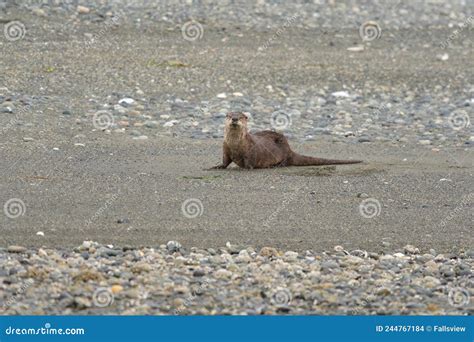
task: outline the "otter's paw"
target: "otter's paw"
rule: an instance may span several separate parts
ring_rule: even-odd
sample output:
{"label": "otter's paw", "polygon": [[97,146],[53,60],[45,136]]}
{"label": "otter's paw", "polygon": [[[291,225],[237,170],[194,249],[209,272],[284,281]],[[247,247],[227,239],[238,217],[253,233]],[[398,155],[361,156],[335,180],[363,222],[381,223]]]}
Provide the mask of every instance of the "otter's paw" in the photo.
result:
{"label": "otter's paw", "polygon": [[203,170],[208,171],[220,169],[224,169],[227,167],[222,164],[206,169]]}

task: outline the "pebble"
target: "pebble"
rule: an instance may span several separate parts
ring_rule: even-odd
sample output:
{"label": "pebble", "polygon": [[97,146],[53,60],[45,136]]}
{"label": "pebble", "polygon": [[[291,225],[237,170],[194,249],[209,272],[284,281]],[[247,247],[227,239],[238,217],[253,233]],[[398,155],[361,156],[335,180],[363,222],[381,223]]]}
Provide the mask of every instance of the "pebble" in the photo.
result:
{"label": "pebble", "polygon": [[331,95],[335,97],[350,97],[349,93],[346,91],[336,91],[338,92],[333,92]]}
{"label": "pebble", "polygon": [[214,271],[214,276],[218,279],[227,279],[231,277],[233,273],[225,269],[220,269],[215,272]]}
{"label": "pebble", "polygon": [[182,246],[179,242],[175,241],[168,241],[166,245],[167,250],[171,253],[175,252],[179,252],[181,250]]}
{"label": "pebble", "polygon": [[90,8],[86,7],[87,6],[78,5],[77,8],[77,12],[80,14],[86,14],[90,13]]}
{"label": "pebble", "polygon": [[206,275],[205,271],[201,270],[203,269],[197,269],[199,270],[195,270],[193,273],[193,276],[196,277],[202,277]]}
{"label": "pebble", "polygon": [[177,120],[172,120],[167,122],[162,126],[165,127],[173,127],[176,123],[180,122]]}
{"label": "pebble", "polygon": [[139,135],[141,136],[136,136],[131,139],[135,140],[147,140],[148,138],[148,136],[144,135]]}
{"label": "pebble", "polygon": [[447,61],[449,58],[449,54],[445,53],[444,54],[440,54],[436,56],[436,58],[442,61]]}
{"label": "pebble", "polygon": [[7,248],[7,251],[10,253],[23,253],[27,251],[27,248],[22,246],[20,246],[12,245]]}
{"label": "pebble", "polygon": [[334,260],[326,260],[321,263],[321,267],[322,269],[331,270],[336,269],[340,267],[338,262]]}
{"label": "pebble", "polygon": [[74,302],[77,308],[81,310],[83,309],[90,308],[92,305],[91,301],[87,298],[83,297],[76,297],[75,299],[74,297]]}
{"label": "pebble", "polygon": [[135,104],[135,100],[131,98],[122,98],[124,99],[120,99],[118,103],[122,106],[127,107],[132,105]]}
{"label": "pebble", "polygon": [[157,128],[159,125],[157,121],[153,121],[149,120],[150,121],[145,121],[144,124],[147,128]]}
{"label": "pebble", "polygon": [[47,15],[45,11],[43,9],[39,8],[33,8],[32,12],[36,15],[39,16],[43,17]]}
{"label": "pebble", "polygon": [[105,247],[100,247],[102,248],[97,249],[97,253],[103,257],[116,256],[120,255],[122,253],[121,250],[117,250]]}
{"label": "pebble", "polygon": [[410,245],[406,245],[405,247],[404,245],[404,250],[405,254],[419,254],[419,249],[414,246]]}
{"label": "pebble", "polygon": [[275,248],[269,247],[264,247],[260,250],[259,254],[260,256],[267,257],[273,257],[278,256],[278,252]]}
{"label": "pebble", "polygon": [[360,52],[364,51],[364,46],[353,46],[355,47],[351,47],[347,48],[347,51],[354,52]]}
{"label": "pebble", "polygon": [[293,251],[288,251],[284,253],[283,260],[288,261],[296,261],[298,257],[298,253]]}
{"label": "pebble", "polygon": [[113,294],[117,294],[123,291],[124,288],[120,285],[113,285],[111,288],[111,290]]}

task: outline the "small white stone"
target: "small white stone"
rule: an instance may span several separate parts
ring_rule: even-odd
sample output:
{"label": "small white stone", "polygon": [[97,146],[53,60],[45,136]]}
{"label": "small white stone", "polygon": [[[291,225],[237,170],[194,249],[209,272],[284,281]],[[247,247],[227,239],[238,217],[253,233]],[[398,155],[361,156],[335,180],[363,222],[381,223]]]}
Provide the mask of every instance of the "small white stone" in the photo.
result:
{"label": "small white stone", "polygon": [[234,91],[233,96],[239,97],[243,97],[244,96],[243,93],[239,92],[235,92]]}
{"label": "small white stone", "polygon": [[217,98],[224,99],[228,96],[224,93],[221,93],[217,95]]}
{"label": "small white stone", "polygon": [[346,91],[336,91],[338,92],[333,92],[331,95],[335,97],[350,97],[349,93]]}
{"label": "small white stone", "polygon": [[170,117],[170,115],[166,115],[164,114],[159,116],[161,117],[159,118],[165,119],[169,119]]}
{"label": "small white stone", "polygon": [[360,52],[364,51],[364,46],[353,46],[355,47],[351,47],[347,48],[348,51],[355,52]]}
{"label": "small white stone", "polygon": [[35,234],[38,236],[44,236],[45,235],[44,232],[40,231],[39,231]]}
{"label": "small white stone", "polygon": [[119,99],[119,104],[121,105],[125,104],[127,105],[131,105],[135,103],[135,100],[131,98],[124,98],[120,100]]}
{"label": "small white stone", "polygon": [[162,126],[165,127],[171,127],[175,125],[175,124],[179,122],[178,120],[172,120],[167,122]]}
{"label": "small white stone", "polygon": [[406,245],[405,247],[404,245],[404,250],[405,254],[419,254],[419,249],[412,245]]}
{"label": "small white stone", "polygon": [[39,8],[35,8],[31,11],[33,11],[33,13],[39,16],[46,16],[46,12],[43,9]]}
{"label": "small white stone", "polygon": [[88,14],[90,12],[90,8],[87,8],[89,7],[79,5],[78,7],[77,5],[77,12],[81,14]]}
{"label": "small white stone", "polygon": [[75,143],[74,146],[86,147],[85,146],[85,144],[83,143]]}
{"label": "small white stone", "polygon": [[445,53],[443,54],[435,56],[440,60],[443,61],[447,61],[449,58],[449,54]]}
{"label": "small white stone", "polygon": [[298,253],[293,251],[286,251],[284,255],[284,260],[287,261],[296,261],[298,257]]}
{"label": "small white stone", "polygon": [[431,143],[431,141],[429,140],[421,140],[418,142],[422,145],[430,145]]}

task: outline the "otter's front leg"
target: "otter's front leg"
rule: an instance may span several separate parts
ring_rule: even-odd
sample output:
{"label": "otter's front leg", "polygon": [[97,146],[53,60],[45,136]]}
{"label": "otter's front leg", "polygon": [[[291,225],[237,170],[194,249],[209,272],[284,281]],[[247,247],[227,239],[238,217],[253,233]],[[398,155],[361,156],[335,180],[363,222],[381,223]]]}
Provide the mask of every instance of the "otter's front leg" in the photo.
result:
{"label": "otter's front leg", "polygon": [[221,164],[211,168],[212,169],[226,169],[232,162],[229,152],[226,147],[227,146],[224,146],[223,151],[223,163]]}

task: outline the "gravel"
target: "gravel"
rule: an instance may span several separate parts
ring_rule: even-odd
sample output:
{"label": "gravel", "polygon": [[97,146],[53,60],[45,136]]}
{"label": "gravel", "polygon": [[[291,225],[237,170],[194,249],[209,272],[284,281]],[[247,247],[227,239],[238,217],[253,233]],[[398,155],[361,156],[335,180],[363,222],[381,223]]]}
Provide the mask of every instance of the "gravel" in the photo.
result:
{"label": "gravel", "polygon": [[[463,249],[473,238],[467,189],[472,161],[474,106],[473,27],[474,6],[464,1],[437,2],[413,1],[301,1],[284,3],[272,0],[234,2],[209,0],[194,2],[107,1],[53,2],[0,0],[0,24],[18,21],[26,28],[19,40],[9,41],[3,28],[0,47],[3,53],[0,80],[0,123],[2,172],[9,180],[0,184],[3,193],[22,197],[51,175],[55,183],[67,178],[67,187],[49,184],[28,202],[28,215],[14,224],[5,216],[4,248],[0,248],[0,314],[397,314],[473,314],[472,300],[474,251]],[[408,146],[415,155],[406,163],[417,172],[400,178],[400,194],[385,190],[394,212],[385,203],[383,209],[393,221],[368,225],[343,219],[330,210],[354,205],[331,201],[347,193],[322,179],[302,186],[321,198],[307,205],[330,218],[318,217],[318,234],[314,234],[312,220],[290,222],[299,230],[290,231],[284,217],[273,223],[275,244],[285,245],[295,237],[313,246],[326,235],[336,234],[334,243],[375,245],[386,232],[404,240],[419,234],[419,241],[410,241],[382,242],[385,252],[347,251],[341,245],[328,252],[283,251],[270,246],[256,249],[231,244],[215,249],[201,237],[200,248],[187,248],[174,240],[156,249],[124,245],[156,239],[156,227],[129,234],[130,222],[142,227],[157,219],[154,208],[146,215],[139,214],[146,195],[141,190],[137,201],[127,202],[118,214],[108,208],[116,199],[115,195],[104,203],[113,217],[90,235],[118,236],[122,247],[87,241],[75,249],[46,240],[57,247],[30,248],[47,238],[72,236],[82,242],[84,219],[96,229],[100,218],[86,204],[107,193],[111,189],[99,190],[104,179],[87,174],[95,187],[81,191],[76,172],[72,180],[54,170],[35,171],[22,178],[21,155],[33,168],[51,167],[53,156],[79,157],[73,171],[84,171],[88,159],[78,149],[91,156],[103,151],[119,164],[112,171],[129,175],[125,164],[139,161],[142,171],[151,172],[137,154],[154,161],[157,155],[174,158],[190,149],[203,165],[211,164],[209,141],[222,139],[224,114],[232,109],[251,113],[251,129],[281,129],[291,140],[332,147],[325,154],[337,157],[344,152],[384,159],[384,163],[402,163],[393,151]],[[418,164],[425,151],[451,161],[443,182],[452,182],[441,196],[428,183],[422,191],[413,186],[429,173]],[[182,168],[193,176],[199,162],[187,155],[192,166],[181,162],[179,171],[169,167],[176,159],[160,161],[173,191],[165,192],[164,207],[189,184],[174,185],[171,181]],[[234,223],[232,234],[243,236],[238,228],[255,226],[257,220],[249,214],[249,221],[225,211],[206,207],[206,214],[214,212]],[[382,188],[390,184],[383,178],[372,180],[350,177],[351,184],[358,179],[364,185],[351,190],[358,199],[374,195],[366,187]],[[55,196],[44,192],[62,189],[69,195],[80,194],[82,200],[51,203]],[[380,26],[375,40],[365,39],[359,31],[365,22]],[[445,206],[454,213],[438,225],[425,221]],[[158,232],[172,240],[192,235],[187,231],[170,236],[178,228],[167,221],[171,231]],[[249,199],[229,199],[252,206],[262,203],[261,189]],[[60,214],[76,220],[69,235],[59,220]],[[189,22],[200,30],[196,39],[185,35],[184,29]],[[438,254],[431,248],[438,248],[429,236],[439,237],[443,251],[454,250],[452,254]],[[417,208],[409,225],[404,226],[403,210]],[[160,143],[173,138],[186,146],[172,149]],[[51,216],[41,222],[43,234],[33,235],[44,212]],[[240,184],[250,182],[243,174],[230,174]],[[146,148],[126,150],[117,140]],[[213,217],[198,230],[203,233],[219,218]],[[441,239],[435,232],[448,224],[450,228]],[[23,154],[27,144],[38,164]],[[250,231],[244,240],[255,242],[257,233]],[[126,227],[118,235],[110,221]],[[303,181],[304,175],[295,180],[284,179],[285,185]],[[366,239],[366,225],[375,239]],[[234,191],[248,194],[248,188]],[[462,163],[453,156],[463,155]],[[73,152],[63,146],[74,146]]]}
{"label": "gravel", "polygon": [[125,315],[158,314],[204,315],[223,314],[249,315],[272,314],[306,314],[393,315],[416,314],[445,315],[473,315],[474,307],[471,297],[474,293],[472,268],[474,264],[471,250],[458,255],[422,254],[412,246],[407,246],[404,253],[396,251],[392,254],[369,253],[364,251],[348,251],[337,245],[333,251],[319,252],[308,251],[301,253],[290,251],[281,251],[271,247],[264,247],[258,250],[251,247],[244,248],[235,253],[236,246],[228,243],[226,247],[205,250],[196,248],[185,249],[175,240],[156,248],[104,246],[92,241],[86,241],[75,249],[26,249],[16,245],[0,251],[1,270],[0,275],[0,304],[3,314],[67,314],[121,314]]}
{"label": "gravel", "polygon": [[[176,1],[152,4],[147,1],[133,1],[133,5],[119,1],[107,1],[102,4],[86,3],[77,8],[66,2],[48,6],[5,3],[0,11],[3,21],[18,19],[28,28],[25,37],[17,42],[0,41],[0,45],[10,52],[5,58],[5,73],[1,75],[0,102],[0,121],[4,131],[23,130],[30,126],[39,129],[56,125],[63,128],[62,134],[80,133],[124,135],[135,140],[145,140],[151,136],[175,136],[196,139],[221,139],[223,135],[223,118],[228,110],[242,110],[252,114],[251,128],[257,130],[273,128],[284,131],[292,139],[311,141],[322,135],[329,135],[337,142],[356,144],[390,141],[398,143],[414,142],[428,148],[456,146],[472,147],[474,136],[470,123],[473,119],[474,97],[472,48],[473,31],[467,28],[474,19],[474,8],[461,1],[451,3],[399,2],[355,3],[347,1],[287,4],[268,1],[237,3],[230,1],[224,4],[208,1],[189,6]],[[377,40],[365,41],[359,36],[359,28],[365,22],[375,22],[383,33]],[[202,38],[191,42],[183,38],[182,27],[192,19],[202,25]],[[54,111],[54,116],[39,117],[31,114]],[[295,12],[298,17],[285,26]],[[365,47],[346,51],[354,45]],[[20,57],[26,54],[33,56],[27,60]],[[94,121],[99,112],[102,122]],[[36,60],[42,60],[41,66],[36,67]],[[44,46],[39,55],[37,45]]]}

